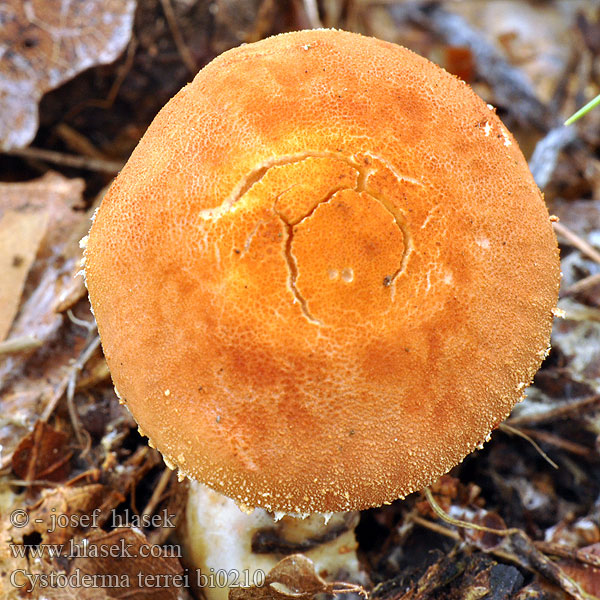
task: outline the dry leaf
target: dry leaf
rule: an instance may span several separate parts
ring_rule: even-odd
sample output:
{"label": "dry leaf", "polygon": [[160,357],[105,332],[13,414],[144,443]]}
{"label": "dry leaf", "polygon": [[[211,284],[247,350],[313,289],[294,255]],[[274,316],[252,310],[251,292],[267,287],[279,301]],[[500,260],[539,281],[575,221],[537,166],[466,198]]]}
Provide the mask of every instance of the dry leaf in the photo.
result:
{"label": "dry leaf", "polygon": [[[596,598],[600,598],[600,567],[598,567],[572,560],[561,560],[559,564],[562,569],[568,576],[579,584],[584,591]],[[591,555],[596,555],[600,557],[600,544],[594,544],[580,549],[581,552],[585,552]]]}
{"label": "dry leaf", "polygon": [[72,0],[5,0],[0,7],[0,119],[0,149],[5,150],[27,146],[35,135],[38,125],[37,104],[44,93],[60,85],[85,69],[95,65],[110,63],[116,59],[129,41],[136,4],[134,0],[88,0],[84,2]]}
{"label": "dry leaf", "polygon": [[[46,222],[45,233],[26,281],[20,309],[11,329],[11,338],[26,337],[35,338],[40,342],[55,341],[64,320],[63,316],[56,312],[57,295],[72,279],[81,259],[79,240],[90,222],[80,209],[84,182],[79,179],[71,180],[55,173],[47,173],[43,178],[27,183],[0,183],[0,217],[10,211],[40,214]],[[64,390],[68,380],[72,360],[82,348],[87,332],[79,328],[54,346],[51,353],[44,346],[32,355],[32,352],[0,356],[0,395],[2,399],[0,415],[0,441],[3,457],[8,456],[20,439],[33,425],[43,411],[43,407]]]}
{"label": "dry leaf", "polygon": [[13,454],[12,463],[13,470],[18,477],[24,480],[30,481],[43,479],[53,481],[61,481],[67,476],[69,469],[69,461],[73,453],[67,450],[68,438],[67,434],[56,430],[42,421],[37,421],[32,432],[22,439]]}
{"label": "dry leaf", "polygon": [[[18,543],[22,543],[23,537],[35,532],[40,534],[42,543],[61,544],[67,541],[87,523],[79,517],[83,515],[91,515],[94,509],[104,506],[105,497],[112,497],[111,493],[101,484],[91,484],[77,487],[62,486],[44,489],[38,502],[34,505],[27,508],[28,521],[27,526],[11,530],[11,538]],[[124,497],[120,496],[112,499],[115,504]],[[58,521],[57,515],[61,515],[61,522]]]}
{"label": "dry leaf", "polygon": [[[22,215],[36,215],[36,222],[43,227],[42,236],[37,230],[39,248],[30,281],[39,284],[37,290],[24,290],[30,294],[26,301],[33,305],[22,311],[13,328],[12,335],[32,335],[41,340],[45,339],[56,323],[56,316],[53,309],[55,301],[56,285],[61,284],[65,275],[70,279],[73,266],[79,262],[81,258],[77,240],[72,240],[73,231],[78,224],[89,224],[84,214],[75,211],[83,206],[81,197],[85,183],[79,179],[70,180],[56,173],[51,172],[34,181],[23,183],[0,183],[0,217],[3,223],[5,217],[15,213]],[[13,250],[8,262],[12,265],[15,260],[19,263],[19,254]],[[7,275],[0,275],[2,281],[11,275],[12,271]],[[0,366],[0,379],[3,371]],[[73,253],[72,246],[78,250]],[[36,237],[32,231],[30,237]]]}
{"label": "dry leaf", "polygon": [[346,593],[352,593],[367,597],[366,591],[360,585],[341,582],[327,582],[316,573],[313,561],[300,554],[295,554],[286,557],[280,561],[270,570],[265,579],[264,585],[245,588],[230,588],[229,593],[229,600],[310,600],[319,594],[325,594],[336,595]]}
{"label": "dry leaf", "polygon": [[[26,278],[46,229],[48,218],[47,211],[33,208],[26,204],[18,209],[11,209],[5,210],[0,218],[0,342],[6,338],[18,309]],[[3,209],[0,205],[0,214]]]}

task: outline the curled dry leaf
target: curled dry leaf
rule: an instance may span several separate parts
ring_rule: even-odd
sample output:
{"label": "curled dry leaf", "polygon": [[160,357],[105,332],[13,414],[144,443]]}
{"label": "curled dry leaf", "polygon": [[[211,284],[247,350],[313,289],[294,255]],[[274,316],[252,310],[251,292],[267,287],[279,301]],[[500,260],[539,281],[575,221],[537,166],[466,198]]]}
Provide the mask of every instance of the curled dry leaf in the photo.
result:
{"label": "curled dry leaf", "polygon": [[314,562],[301,554],[295,554],[286,557],[277,563],[268,573],[262,586],[254,586],[246,588],[231,588],[229,592],[229,600],[310,600],[319,594],[329,594],[334,595],[349,593],[367,597],[366,590],[357,584],[338,582],[327,582],[316,572]]}
{"label": "curled dry leaf", "polygon": [[44,93],[60,85],[85,69],[95,65],[110,63],[118,57],[130,39],[136,0],[88,0],[84,2],[69,0],[6,0],[0,7],[0,114],[4,115],[0,123],[0,149],[5,150],[27,146],[35,135],[38,125],[37,104]]}

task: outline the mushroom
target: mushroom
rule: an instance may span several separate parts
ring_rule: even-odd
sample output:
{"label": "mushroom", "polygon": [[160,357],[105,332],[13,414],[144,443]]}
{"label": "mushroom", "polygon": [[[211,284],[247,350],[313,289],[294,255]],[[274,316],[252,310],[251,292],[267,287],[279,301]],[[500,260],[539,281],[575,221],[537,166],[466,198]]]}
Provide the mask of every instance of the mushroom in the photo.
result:
{"label": "mushroom", "polygon": [[230,50],[212,61],[160,111],[103,201],[90,232],[85,269],[90,298],[115,386],[146,436],[181,474],[230,498],[242,508],[289,514],[344,512],[385,504],[430,484],[484,442],[522,396],[547,352],[560,275],[558,250],[546,207],[515,140],[496,115],[467,85],[425,59],[397,45],[343,31],[315,30],[288,33]]}

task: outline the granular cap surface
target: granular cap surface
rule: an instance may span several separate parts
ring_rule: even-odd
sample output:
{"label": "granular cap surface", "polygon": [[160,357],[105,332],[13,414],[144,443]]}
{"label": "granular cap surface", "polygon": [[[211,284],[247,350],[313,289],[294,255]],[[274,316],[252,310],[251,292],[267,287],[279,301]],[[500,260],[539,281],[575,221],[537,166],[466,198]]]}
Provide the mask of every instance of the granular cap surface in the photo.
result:
{"label": "granular cap surface", "polygon": [[380,505],[427,485],[479,445],[522,396],[547,351],[559,280],[558,251],[546,208],[516,142],[493,111],[462,82],[426,60],[400,46],[341,31],[317,30],[284,34],[231,50],[214,60],[159,113],[106,196],[91,229],[86,255],[87,282],[103,345],[116,388],[150,441],[182,472],[247,505],[288,512],[337,511]]}

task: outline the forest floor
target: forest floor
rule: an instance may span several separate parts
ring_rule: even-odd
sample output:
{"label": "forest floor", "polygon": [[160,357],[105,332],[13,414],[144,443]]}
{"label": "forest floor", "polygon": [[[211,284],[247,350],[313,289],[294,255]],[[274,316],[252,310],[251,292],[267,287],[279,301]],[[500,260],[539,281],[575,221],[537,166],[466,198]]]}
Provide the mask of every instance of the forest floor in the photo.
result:
{"label": "forest floor", "polygon": [[[431,488],[438,503],[452,518],[507,531],[498,536],[441,520],[422,494],[362,513],[357,532],[360,558],[370,580],[370,595],[381,600],[470,599],[548,599],[600,597],[600,251],[600,108],[568,128],[562,122],[600,91],[600,4],[593,0],[458,0],[445,2],[346,0],[140,0],[71,2],[50,0],[33,10],[28,2],[8,0],[0,13],[0,215],[0,598],[148,598],[148,590],[110,586],[89,588],[73,580],[58,588],[24,576],[79,572],[83,574],[184,573],[178,558],[97,559],[18,555],[14,545],[59,544],[88,537],[90,543],[173,544],[172,527],[112,529],[102,517],[93,529],[76,517],[94,512],[145,515],[182,512],[186,487],[139,434],[135,422],[115,396],[79,270],[82,252],[79,244],[106,189],[159,109],[211,59],[229,48],[280,32],[322,26],[360,32],[405,45],[467,81],[496,111],[519,142],[557,224],[563,275],[559,305],[566,315],[554,325],[552,349],[523,401],[490,441]],[[153,589],[153,600],[193,597],[197,589]],[[68,516],[68,523],[49,533],[52,516]],[[310,598],[315,591],[301,590],[294,597]]]}

